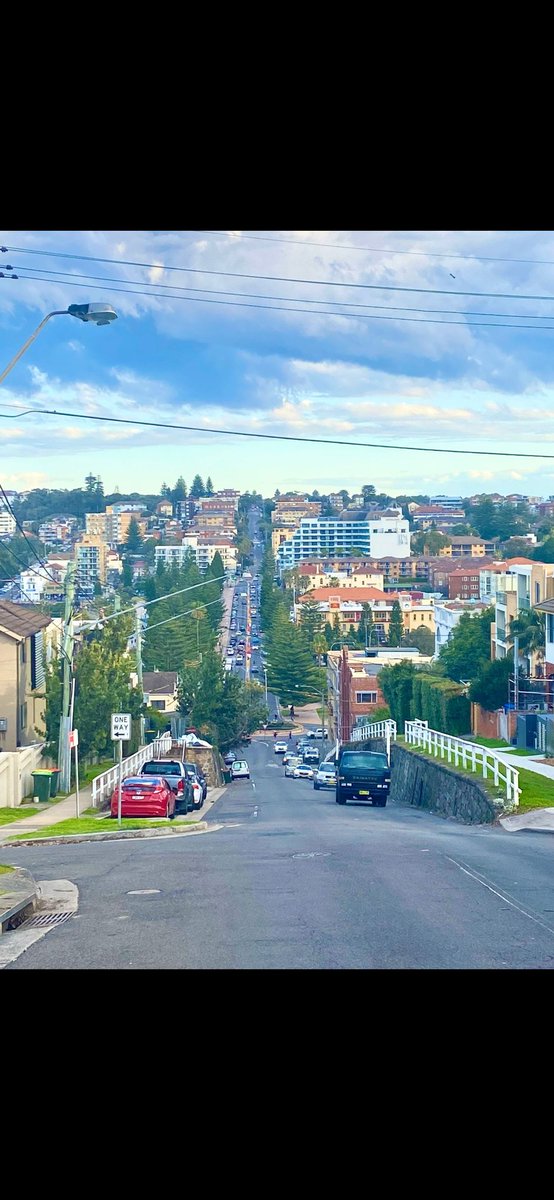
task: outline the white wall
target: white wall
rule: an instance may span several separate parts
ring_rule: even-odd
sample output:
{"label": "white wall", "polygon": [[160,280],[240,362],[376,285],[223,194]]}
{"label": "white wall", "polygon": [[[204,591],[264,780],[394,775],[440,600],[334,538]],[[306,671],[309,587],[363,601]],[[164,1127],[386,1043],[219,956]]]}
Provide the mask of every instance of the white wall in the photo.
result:
{"label": "white wall", "polygon": [[0,752],[0,807],[17,807],[25,797],[32,796],[33,788],[33,779],[31,774],[33,770],[42,768],[47,764],[42,756],[43,742],[14,752]]}
{"label": "white wall", "polygon": [[404,519],[382,518],[375,521],[369,521],[370,527],[370,554],[372,558],[410,557],[410,544],[409,523]]}

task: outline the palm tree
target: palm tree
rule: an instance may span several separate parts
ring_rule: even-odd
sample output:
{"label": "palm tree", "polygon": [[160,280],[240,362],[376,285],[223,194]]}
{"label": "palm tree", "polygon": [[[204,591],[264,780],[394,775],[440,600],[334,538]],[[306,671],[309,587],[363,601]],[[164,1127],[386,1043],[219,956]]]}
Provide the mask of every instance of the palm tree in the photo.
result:
{"label": "palm tree", "polygon": [[317,657],[318,665],[321,666],[321,661],[322,657],[327,651],[327,640],[323,634],[320,633],[315,636],[312,644],[314,652]]}
{"label": "palm tree", "polygon": [[517,637],[519,642],[519,652],[531,659],[535,654],[539,660],[545,657],[545,614],[535,609],[521,611],[519,617],[512,620],[510,626],[510,638]]}

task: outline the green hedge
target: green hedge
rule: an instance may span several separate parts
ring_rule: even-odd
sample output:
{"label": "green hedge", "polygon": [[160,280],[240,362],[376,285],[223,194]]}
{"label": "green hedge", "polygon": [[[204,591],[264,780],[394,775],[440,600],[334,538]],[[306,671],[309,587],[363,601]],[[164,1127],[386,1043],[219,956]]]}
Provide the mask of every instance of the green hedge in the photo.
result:
{"label": "green hedge", "polygon": [[426,720],[431,728],[456,736],[464,735],[471,730],[470,705],[469,699],[464,693],[464,688],[453,681],[418,672],[413,677],[410,709],[411,719]]}

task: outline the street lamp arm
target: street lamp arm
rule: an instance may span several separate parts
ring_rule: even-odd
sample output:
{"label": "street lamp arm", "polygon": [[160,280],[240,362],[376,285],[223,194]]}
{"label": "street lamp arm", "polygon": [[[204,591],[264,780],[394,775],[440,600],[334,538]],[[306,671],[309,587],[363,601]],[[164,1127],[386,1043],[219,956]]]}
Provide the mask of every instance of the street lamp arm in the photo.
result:
{"label": "street lamp arm", "polygon": [[20,358],[25,352],[36,338],[48,320],[55,315],[71,315],[65,310],[55,310],[46,315],[35,330],[26,341],[4,370],[0,376],[0,384],[5,378]]}

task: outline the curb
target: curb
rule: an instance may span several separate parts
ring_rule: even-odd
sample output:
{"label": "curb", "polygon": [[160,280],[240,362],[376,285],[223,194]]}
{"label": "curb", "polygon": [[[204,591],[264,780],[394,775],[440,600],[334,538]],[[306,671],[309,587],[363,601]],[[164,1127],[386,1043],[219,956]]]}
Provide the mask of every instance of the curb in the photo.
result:
{"label": "curb", "polygon": [[[38,896],[38,886],[33,876],[25,868],[15,868],[8,877],[12,886],[6,893],[6,897],[0,899],[0,935],[8,931],[14,920],[16,925],[26,919],[35,909]],[[3,906],[9,903],[9,907]]]}
{"label": "curb", "polygon": [[31,846],[65,844],[76,844],[90,842],[139,839],[161,837],[180,837],[206,831],[209,827],[207,822],[201,821],[185,830],[178,827],[174,829],[162,827],[150,830],[148,829],[112,831],[104,833],[71,834],[37,838],[30,838],[14,842],[0,843],[0,847],[11,850],[20,847]]}

